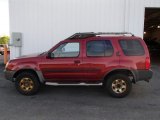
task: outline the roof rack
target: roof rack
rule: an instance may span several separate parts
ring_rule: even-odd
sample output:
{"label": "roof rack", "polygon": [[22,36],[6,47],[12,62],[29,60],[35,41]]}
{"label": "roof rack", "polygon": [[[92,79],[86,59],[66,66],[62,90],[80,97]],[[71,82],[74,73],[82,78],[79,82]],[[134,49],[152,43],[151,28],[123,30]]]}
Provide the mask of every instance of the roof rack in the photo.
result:
{"label": "roof rack", "polygon": [[127,32],[100,32],[96,33],[92,32],[86,32],[82,33],[76,33],[66,39],[81,39],[85,38],[92,37],[99,35],[129,35],[134,36],[134,34]]}
{"label": "roof rack", "polygon": [[87,32],[83,33],[76,33],[66,39],[81,39],[91,37],[93,37],[97,35],[93,32]]}
{"label": "roof rack", "polygon": [[129,35],[133,36],[135,35],[129,32],[99,32],[95,34],[98,35]]}

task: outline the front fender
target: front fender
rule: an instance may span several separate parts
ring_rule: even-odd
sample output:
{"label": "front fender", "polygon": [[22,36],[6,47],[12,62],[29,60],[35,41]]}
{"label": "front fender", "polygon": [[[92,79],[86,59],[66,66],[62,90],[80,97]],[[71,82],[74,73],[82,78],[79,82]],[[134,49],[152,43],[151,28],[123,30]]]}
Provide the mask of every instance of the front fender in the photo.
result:
{"label": "front fender", "polygon": [[40,70],[38,64],[35,62],[28,62],[30,63],[26,62],[28,63],[22,62],[20,62],[15,65],[14,66],[12,70],[14,71],[18,71],[22,69],[31,69],[37,71],[39,71]]}
{"label": "front fender", "polygon": [[[37,63],[33,62],[29,62],[25,63],[26,62],[19,62],[21,63],[17,63],[16,66],[15,64],[11,71],[14,71],[11,73],[15,73],[12,75],[13,79],[12,77],[13,81],[14,81],[14,80],[19,73],[25,71],[31,71],[35,73],[39,79],[42,84],[43,82],[44,84],[45,80],[42,73],[39,68],[39,65]],[[6,73],[10,73],[12,72],[6,71]]]}

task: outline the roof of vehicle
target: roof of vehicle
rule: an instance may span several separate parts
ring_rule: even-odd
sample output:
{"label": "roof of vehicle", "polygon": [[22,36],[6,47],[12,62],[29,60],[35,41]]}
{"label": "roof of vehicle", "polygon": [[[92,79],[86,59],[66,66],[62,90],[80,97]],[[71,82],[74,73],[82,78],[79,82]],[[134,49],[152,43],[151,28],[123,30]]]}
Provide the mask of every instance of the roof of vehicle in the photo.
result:
{"label": "roof of vehicle", "polygon": [[97,39],[97,37],[106,38],[116,38],[114,37],[118,38],[116,37],[121,38],[131,38],[129,39],[136,38],[140,38],[135,36],[134,35],[134,34],[126,32],[100,32],[96,33],[92,32],[86,32],[84,33],[76,33],[66,39],[67,40],[77,40],[81,39],[90,38],[96,37]]}

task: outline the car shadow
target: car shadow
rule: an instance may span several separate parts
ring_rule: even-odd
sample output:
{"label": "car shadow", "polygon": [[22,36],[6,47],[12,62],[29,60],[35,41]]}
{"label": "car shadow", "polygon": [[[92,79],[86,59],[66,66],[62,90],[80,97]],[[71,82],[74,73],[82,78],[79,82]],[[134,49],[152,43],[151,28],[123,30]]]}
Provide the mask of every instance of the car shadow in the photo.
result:
{"label": "car shadow", "polygon": [[98,96],[96,95],[101,96],[105,96],[105,94],[104,90],[101,85],[82,85],[84,86],[80,85],[81,86],[77,85],[46,85],[42,87],[41,90],[40,94],[45,94],[45,95],[49,94],[60,95],[64,94],[62,95],[67,95],[72,96],[73,94],[73,96],[78,94],[79,95],[88,95],[93,96],[91,95],[96,96],[94,95]]}

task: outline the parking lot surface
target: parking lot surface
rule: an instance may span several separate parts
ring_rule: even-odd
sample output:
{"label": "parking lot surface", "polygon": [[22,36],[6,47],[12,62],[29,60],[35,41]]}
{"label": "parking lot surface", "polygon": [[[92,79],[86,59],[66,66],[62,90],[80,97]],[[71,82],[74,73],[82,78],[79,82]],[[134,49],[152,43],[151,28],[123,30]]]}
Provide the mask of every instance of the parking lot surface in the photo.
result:
{"label": "parking lot surface", "polygon": [[138,82],[137,84],[133,85],[133,89],[130,95],[125,98],[117,99],[118,98],[113,98],[103,92],[102,86],[74,86],[70,85],[66,86],[47,86],[41,89],[37,95],[31,96],[24,96],[20,94],[16,91],[13,83],[9,81],[5,80],[3,72],[4,68],[4,65],[0,65],[0,120],[159,120],[160,116],[160,65],[152,65],[152,69],[154,73],[154,75],[150,83],[144,82]]}

